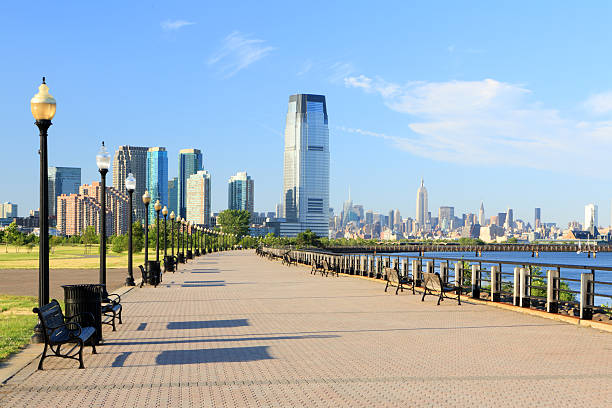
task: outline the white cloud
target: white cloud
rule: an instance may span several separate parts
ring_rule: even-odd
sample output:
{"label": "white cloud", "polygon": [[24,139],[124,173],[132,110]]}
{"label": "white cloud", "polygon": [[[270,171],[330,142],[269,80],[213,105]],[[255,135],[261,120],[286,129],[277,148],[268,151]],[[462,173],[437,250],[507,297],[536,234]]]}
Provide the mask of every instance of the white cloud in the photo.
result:
{"label": "white cloud", "polygon": [[[435,160],[468,164],[508,165],[592,174],[602,166],[598,159],[602,153],[612,150],[612,121],[580,121],[570,118],[565,118],[556,110],[543,107],[540,103],[531,101],[532,92],[524,86],[487,79],[480,81],[412,82],[403,84],[391,83],[380,79],[360,75],[346,77],[344,81],[346,87],[362,89],[365,93],[378,94],[388,108],[407,115],[407,128],[405,134],[392,136],[358,129],[344,129],[351,132],[383,138],[400,149]],[[587,104],[594,111],[600,113],[612,113],[612,93],[590,98]]]}
{"label": "white cloud", "polygon": [[217,66],[220,72],[225,78],[229,78],[241,70],[245,68],[268,55],[272,51],[276,48],[264,45],[265,41],[252,38],[235,30],[224,39],[221,49],[215,54],[208,59],[208,66]]}
{"label": "white cloud", "polygon": [[586,100],[584,104],[587,109],[592,112],[596,114],[604,114],[612,112],[612,91],[592,95]]}
{"label": "white cloud", "polygon": [[160,24],[163,30],[168,31],[172,31],[177,30],[185,26],[187,26],[195,24],[194,22],[191,22],[183,20],[166,20]]}
{"label": "white cloud", "polygon": [[309,59],[307,60],[306,60],[302,66],[301,70],[295,75],[300,76],[301,76],[309,72],[310,72],[313,67],[313,62]]}

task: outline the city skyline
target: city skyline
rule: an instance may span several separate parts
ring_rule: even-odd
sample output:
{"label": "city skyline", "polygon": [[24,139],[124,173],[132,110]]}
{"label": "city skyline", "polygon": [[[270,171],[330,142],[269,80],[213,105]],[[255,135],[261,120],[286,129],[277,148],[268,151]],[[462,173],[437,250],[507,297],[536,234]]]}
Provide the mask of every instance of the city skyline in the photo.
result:
{"label": "city skyline", "polygon": [[[611,113],[612,81],[605,69],[612,58],[600,49],[610,37],[605,10],[612,11],[612,5],[603,3],[562,7],[553,17],[550,12],[553,2],[494,5],[483,2],[472,8],[450,3],[441,9],[427,4],[384,3],[374,11],[359,3],[348,10],[342,3],[327,5],[324,15],[303,9],[299,19],[290,19],[291,6],[270,12],[251,4],[230,12],[230,5],[168,4],[144,10],[134,5],[116,6],[117,13],[87,3],[73,8],[61,4],[46,12],[44,20],[56,22],[56,36],[66,47],[43,50],[44,58],[27,52],[33,39],[45,35],[26,5],[11,3],[4,8],[0,32],[15,41],[4,45],[7,61],[0,69],[6,81],[0,107],[5,114],[0,130],[20,153],[0,163],[0,171],[7,176],[17,166],[24,166],[21,177],[0,179],[1,201],[15,201],[23,212],[37,208],[37,134],[26,102],[45,73],[58,107],[49,136],[49,164],[83,169],[82,180],[98,180],[94,158],[101,139],[114,149],[121,145],[166,146],[171,156],[184,147],[200,146],[207,155],[206,167],[214,180],[226,180],[239,169],[247,169],[258,182],[257,212],[273,210],[277,202],[283,164],[276,159],[282,153],[283,115],[286,95],[297,92],[324,94],[333,117],[330,132],[332,163],[330,170],[330,205],[338,212],[344,202],[346,186],[353,185],[353,200],[381,212],[397,207],[403,215],[414,213],[414,190],[422,174],[427,180],[431,208],[451,202],[457,208],[474,211],[482,201],[497,212],[512,205],[516,218],[531,219],[534,207],[543,208],[546,220],[562,225],[582,218],[584,204],[593,202],[600,207],[600,224],[609,225],[612,181],[595,167],[610,148],[611,132],[606,124]],[[225,183],[212,183],[212,202],[215,213],[225,207]],[[312,19],[335,30],[309,30]],[[100,15],[100,20],[85,25],[79,15]],[[178,174],[175,161],[169,160],[169,175]],[[367,37],[359,28],[366,23],[373,28]],[[115,63],[110,69],[99,63],[99,58]],[[384,24],[370,16],[385,14]],[[166,24],[170,21],[186,21],[191,24]],[[99,96],[93,101],[85,89]],[[515,34],[517,21],[521,26],[520,35]],[[308,31],[308,42],[300,39]],[[396,189],[398,182],[408,188]]]}

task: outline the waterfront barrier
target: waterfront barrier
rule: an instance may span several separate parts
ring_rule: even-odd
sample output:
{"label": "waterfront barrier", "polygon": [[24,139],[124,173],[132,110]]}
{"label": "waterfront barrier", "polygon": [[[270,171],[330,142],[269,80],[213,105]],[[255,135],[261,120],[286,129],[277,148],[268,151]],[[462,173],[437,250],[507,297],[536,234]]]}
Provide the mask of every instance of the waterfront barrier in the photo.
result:
{"label": "waterfront barrier", "polygon": [[612,281],[597,279],[604,271],[612,277],[612,267],[490,260],[412,255],[353,253],[338,253],[317,249],[295,249],[262,247],[257,250],[258,254],[276,259],[288,257],[297,263],[310,266],[320,264],[325,261],[338,273],[385,280],[385,268],[392,268],[408,279],[413,279],[417,288],[422,286],[423,273],[438,273],[444,283],[456,285],[472,299],[480,299],[492,302],[505,303],[524,308],[538,309],[550,313],[577,317],[584,320],[594,319],[607,322],[612,320],[612,311],[609,305],[612,298]]}
{"label": "waterfront barrier", "polygon": [[590,257],[591,255],[596,256],[597,252],[612,252],[612,245],[608,244],[600,244],[592,242],[589,244],[580,245],[572,243],[546,244],[526,244],[496,243],[476,245],[464,245],[456,243],[413,243],[387,244],[360,246],[338,246],[328,247],[327,250],[334,253],[349,253],[353,254],[380,253],[417,252],[421,254],[428,252],[472,252],[479,255],[483,252],[532,252],[536,257],[539,252],[574,252],[581,251],[586,253]]}

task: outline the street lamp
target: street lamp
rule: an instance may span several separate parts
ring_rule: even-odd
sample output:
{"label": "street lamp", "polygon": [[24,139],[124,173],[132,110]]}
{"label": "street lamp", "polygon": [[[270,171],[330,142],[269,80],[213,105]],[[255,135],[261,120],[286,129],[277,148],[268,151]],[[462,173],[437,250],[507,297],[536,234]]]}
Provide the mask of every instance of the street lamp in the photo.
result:
{"label": "street lamp", "polygon": [[100,284],[106,285],[106,175],[109,171],[111,157],[102,141],[102,145],[96,157],[96,162],[101,176],[100,209],[100,232],[101,236],[100,241],[100,269],[99,276]]}
{"label": "street lamp", "polygon": [[128,195],[129,212],[128,213],[128,275],[126,279],[126,286],[135,286],[135,282],[133,276],[133,246],[132,242],[133,238],[133,230],[132,232],[133,224],[133,207],[132,209],[133,204],[132,197],[136,187],[136,180],[131,171],[125,181],[125,184]]}
{"label": "street lamp", "polygon": [[182,245],[183,241],[182,232],[182,219],[179,215],[177,218],[177,258],[179,263],[185,263],[184,253],[182,251]]}
{"label": "street lamp", "polygon": [[167,245],[167,227],[166,229],[167,220],[168,210],[166,206],[164,206],[162,210],[162,214],[164,218],[164,271],[167,271],[168,267]]}
{"label": "street lamp", "polygon": [[[31,111],[33,116],[36,121],[35,123],[39,130],[40,142],[39,154],[40,158],[40,187],[39,224],[39,291],[38,298],[39,308],[42,308],[45,304],[49,303],[49,224],[48,191],[48,167],[47,144],[47,132],[56,111],[56,101],[49,93],[49,89],[45,82],[44,76],[38,92],[31,100]],[[34,330],[33,341],[39,343],[44,342],[44,337],[42,331],[42,327],[39,322]]]}
{"label": "street lamp", "polygon": [[145,265],[145,269],[148,273],[148,243],[149,245],[148,234],[149,228],[148,226],[149,210],[149,205],[151,201],[151,197],[147,189],[141,198],[145,206],[145,223],[144,227],[145,237],[145,256],[144,261]]}
{"label": "street lamp", "polygon": [[187,259],[193,259],[193,255],[191,243],[191,221],[187,221],[186,225],[187,227]]}
{"label": "street lamp", "polygon": [[156,237],[156,262],[159,262],[159,214],[162,207],[161,208],[161,203],[157,199],[154,205],[154,209],[156,213],[156,228],[157,232]]}
{"label": "street lamp", "polygon": [[172,271],[174,271],[175,270],[174,265],[175,265],[174,260],[174,228],[175,214],[173,210],[170,215],[171,223],[171,246],[172,266]]}

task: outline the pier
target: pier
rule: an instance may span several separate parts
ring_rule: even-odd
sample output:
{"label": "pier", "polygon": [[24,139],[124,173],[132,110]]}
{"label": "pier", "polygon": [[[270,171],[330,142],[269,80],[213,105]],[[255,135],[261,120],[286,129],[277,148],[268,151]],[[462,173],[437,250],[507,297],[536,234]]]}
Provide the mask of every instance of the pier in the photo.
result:
{"label": "pier", "polygon": [[390,253],[413,252],[421,253],[432,252],[537,252],[575,252],[579,251],[586,252],[608,252],[612,251],[612,245],[584,245],[580,246],[577,244],[494,244],[472,245],[463,245],[452,243],[445,244],[409,243],[403,243],[401,244],[385,244],[370,246],[331,246],[326,248],[327,251],[338,253]]}

